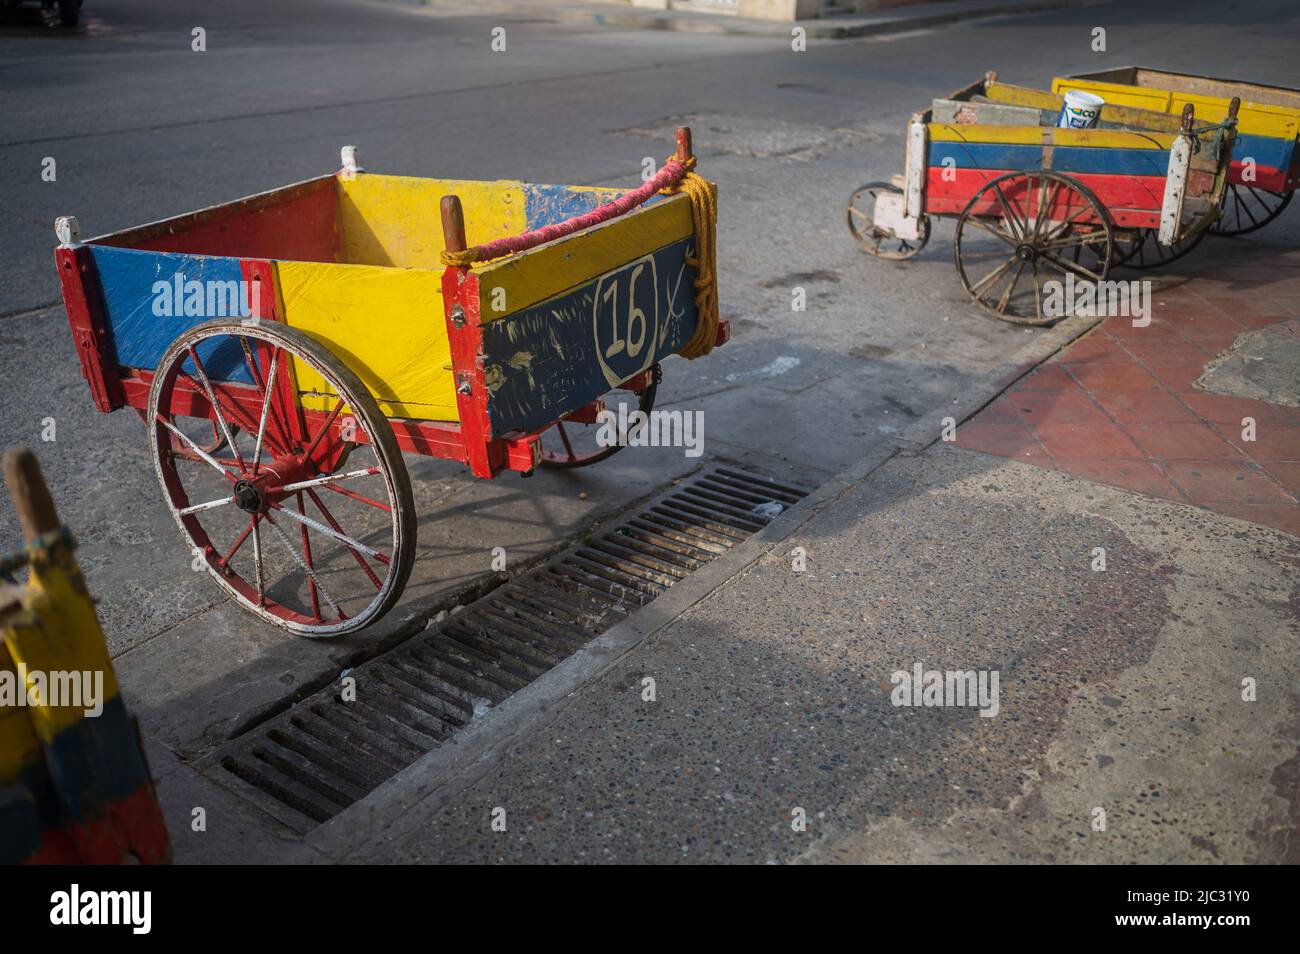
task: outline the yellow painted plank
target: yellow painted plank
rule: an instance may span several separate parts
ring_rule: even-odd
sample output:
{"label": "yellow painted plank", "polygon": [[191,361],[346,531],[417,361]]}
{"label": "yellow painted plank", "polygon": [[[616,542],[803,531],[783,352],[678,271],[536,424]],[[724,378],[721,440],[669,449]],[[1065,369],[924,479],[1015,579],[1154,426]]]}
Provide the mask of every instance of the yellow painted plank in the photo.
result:
{"label": "yellow painted plank", "polygon": [[[367,385],[386,416],[448,421],[458,420],[441,289],[441,270],[323,263],[276,262],[277,283],[284,319],[290,326],[304,330],[322,342]],[[299,363],[294,369],[304,408],[326,410],[333,406],[327,396],[313,396],[311,392],[329,393],[323,378]]]}
{"label": "yellow painted plank", "polygon": [[[1059,77],[1053,80],[1054,91],[1078,90],[1095,93],[1110,103],[1160,110],[1179,116],[1185,104],[1192,103],[1197,121],[1217,123],[1226,117],[1230,100],[1225,98],[1132,86],[1091,80],[1077,80]],[[1243,101],[1238,113],[1238,132],[1242,134],[1291,139],[1300,134],[1300,110],[1286,107],[1253,103]]]}
{"label": "yellow painted plank", "polygon": [[[1121,104],[1110,100],[1102,109],[1101,119],[1102,123],[1113,123],[1138,130],[1171,133],[1177,133],[1180,128],[1180,117],[1171,115],[1162,108],[1137,108],[1132,104]],[[1058,112],[1062,105],[1062,94],[994,82],[984,86],[984,95],[992,101],[1030,107],[1051,112]]]}
{"label": "yellow painted plank", "polygon": [[479,280],[482,321],[495,320],[530,307],[666,245],[693,234],[690,199],[682,194],[665,199],[596,227],[546,244],[530,251],[476,268]]}
{"label": "yellow painted plank", "polygon": [[930,139],[934,141],[945,141],[1034,145],[1049,145],[1072,147],[1143,149],[1168,151],[1176,138],[1175,133],[1148,132],[1102,129],[1069,129],[1052,127],[973,125],[955,125],[931,123],[928,127]]}
{"label": "yellow painted plank", "polygon": [[454,194],[460,198],[465,216],[468,241],[475,245],[526,230],[526,203],[522,183],[507,180],[487,182],[378,175],[362,172],[351,180],[339,179],[339,222],[342,239],[342,261],[353,264],[441,269],[440,256],[443,246],[439,203],[444,196]]}
{"label": "yellow painted plank", "polygon": [[[105,640],[83,578],[74,561],[67,565],[53,561],[44,567],[32,567],[27,588],[22,599],[23,611],[11,615],[0,629],[8,655],[15,667],[23,664],[29,673],[91,673],[102,674],[102,686],[95,686],[99,702],[105,703],[117,697],[119,692]],[[53,700],[46,698],[24,710],[38,739],[49,744],[59,732],[78,724],[84,717],[85,707],[50,704]],[[14,726],[7,728],[11,741],[17,738]]]}
{"label": "yellow painted plank", "polygon": [[[0,705],[0,788],[16,778],[27,768],[40,763],[43,757],[42,750],[29,718],[29,708],[15,705]],[[18,682],[18,671],[4,643],[0,640],[0,675],[18,691],[26,691]]]}

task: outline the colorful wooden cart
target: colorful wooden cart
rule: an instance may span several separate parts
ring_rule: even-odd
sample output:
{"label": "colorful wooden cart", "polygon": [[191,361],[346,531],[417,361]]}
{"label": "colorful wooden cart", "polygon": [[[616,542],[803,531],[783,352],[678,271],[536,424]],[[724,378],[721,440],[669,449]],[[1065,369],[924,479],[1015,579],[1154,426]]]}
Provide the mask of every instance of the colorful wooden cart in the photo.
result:
{"label": "colorful wooden cart", "polygon": [[901,261],[917,254],[929,239],[932,216],[956,216],[955,262],[963,287],[980,306],[998,318],[1025,324],[1048,324],[1071,312],[1052,307],[1048,282],[1105,280],[1110,268],[1137,254],[1149,236],[1170,247],[1192,241],[1220,217],[1233,141],[1235,101],[1222,123],[1196,122],[1190,103],[1180,116],[1119,105],[1105,105],[1098,129],[1056,128],[1062,95],[1001,83],[993,73],[913,116],[908,127],[905,175],[861,187],[851,198],[846,214],[850,232],[865,250],[876,257]]}
{"label": "colorful wooden cart", "polygon": [[1233,99],[1241,100],[1237,118],[1237,137],[1230,169],[1223,218],[1210,228],[1216,234],[1234,236],[1252,232],[1273,220],[1287,207],[1300,181],[1300,90],[1134,67],[1054,78],[1052,88],[1057,94],[1075,89],[1095,93],[1111,103],[1178,114],[1190,104],[1200,119],[1216,122],[1227,117]]}
{"label": "colorful wooden cart", "polygon": [[[680,129],[676,151],[653,178],[634,191],[377,175],[360,170],[350,146],[336,174],[83,242],[73,219],[59,220],[56,259],[73,336],[94,403],[103,412],[131,406],[145,419],[156,477],[199,571],[205,569],[230,596],[262,618],[309,637],[350,633],[381,617],[401,595],[415,552],[415,512],[403,452],[457,460],[484,479],[511,469],[529,476],[537,465],[578,466],[602,459],[626,444],[626,433],[591,439],[607,393],[617,390],[649,411],[663,359],[675,353],[696,358],[727,339],[727,325],[718,318],[714,256],[715,188],[694,174],[689,130]],[[466,232],[485,244],[467,246]]]}

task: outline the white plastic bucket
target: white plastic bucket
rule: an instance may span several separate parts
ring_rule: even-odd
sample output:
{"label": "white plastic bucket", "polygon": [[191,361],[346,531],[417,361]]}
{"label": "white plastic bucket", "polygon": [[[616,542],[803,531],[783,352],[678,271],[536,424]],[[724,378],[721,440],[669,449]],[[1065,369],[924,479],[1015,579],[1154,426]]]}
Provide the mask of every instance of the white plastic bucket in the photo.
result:
{"label": "white plastic bucket", "polygon": [[1089,129],[1097,126],[1104,100],[1096,95],[1085,91],[1072,90],[1065,92],[1063,106],[1058,119],[1058,128]]}

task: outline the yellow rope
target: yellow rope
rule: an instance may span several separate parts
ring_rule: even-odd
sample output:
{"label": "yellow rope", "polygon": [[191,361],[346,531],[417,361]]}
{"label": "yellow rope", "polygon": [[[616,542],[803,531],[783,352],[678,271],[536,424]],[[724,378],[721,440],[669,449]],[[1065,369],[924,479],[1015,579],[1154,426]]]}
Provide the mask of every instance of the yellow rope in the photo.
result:
{"label": "yellow rope", "polygon": [[461,251],[451,251],[444,249],[441,253],[441,261],[444,266],[453,267],[470,267],[478,262],[475,257],[476,249],[471,248]]}
{"label": "yellow rope", "polygon": [[[696,257],[688,257],[685,262],[696,270],[694,285],[697,314],[697,326],[692,336],[677,353],[691,360],[709,353],[715,345],[720,316],[716,280],[716,242],[717,196],[716,185],[695,174],[696,157],[692,156],[684,162],[687,171],[674,187],[662,190],[663,194],[685,193],[691,200],[696,250]],[[674,155],[666,161],[677,161]]]}

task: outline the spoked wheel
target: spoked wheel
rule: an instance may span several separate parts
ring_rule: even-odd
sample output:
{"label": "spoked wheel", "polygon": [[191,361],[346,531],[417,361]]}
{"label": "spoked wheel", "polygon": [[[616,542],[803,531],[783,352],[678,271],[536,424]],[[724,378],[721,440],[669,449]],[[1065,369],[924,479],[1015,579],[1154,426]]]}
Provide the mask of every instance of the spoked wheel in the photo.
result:
{"label": "spoked wheel", "polygon": [[1147,270],[1162,267],[1176,261],[1190,252],[1204,239],[1206,232],[1202,231],[1172,246],[1163,245],[1158,238],[1158,229],[1142,228],[1129,231],[1117,244],[1116,260],[1111,264],[1139,270]]}
{"label": "spoked wheel", "polygon": [[[557,422],[542,438],[541,464],[554,468],[574,468],[590,465],[608,458],[625,446],[628,437],[636,433],[642,424],[630,422],[626,431],[620,431],[616,444],[601,444],[601,430],[609,430],[598,423],[568,419]],[[661,378],[661,367],[656,363],[648,372],[650,382],[640,391],[620,391],[629,396],[635,394],[638,400],[637,409],[647,416],[653,408],[658,385]],[[617,416],[617,406],[607,408]]]}
{"label": "spoked wheel", "polygon": [[958,218],[954,243],[955,263],[964,288],[983,309],[996,318],[1022,324],[1047,325],[1073,313],[1073,296],[1053,293],[1049,283],[1063,283],[1070,274],[1075,281],[1100,282],[1106,278],[1114,251],[1112,231],[1104,208],[1087,188],[1065,175],[1047,172],[1016,172],[991,180],[976,193]]}
{"label": "spoked wheel", "polygon": [[1239,184],[1229,183],[1224,201],[1223,216],[1210,229],[1214,234],[1224,236],[1239,236],[1255,231],[1275,219],[1287,206],[1294,195],[1293,191],[1280,192]]}
{"label": "spoked wheel", "polygon": [[851,195],[846,211],[846,220],[850,233],[862,248],[875,257],[891,260],[905,260],[917,254],[926,246],[930,236],[931,224],[928,216],[921,216],[918,239],[900,239],[888,232],[875,227],[875,210],[877,197],[885,193],[901,195],[901,190],[889,183],[878,182],[862,186]]}
{"label": "spoked wheel", "polygon": [[[411,570],[415,541],[414,509],[409,478],[390,425],[361,381],[323,346],[301,331],[274,322],[218,320],[191,329],[174,342],[160,361],[149,394],[147,416],[150,449],[164,498],[194,556],[193,569],[205,568],[233,598],[260,617],[303,636],[324,637],[354,632],[377,619],[397,601]],[[207,418],[221,432],[220,452],[208,452],[194,432],[193,417]],[[314,389],[299,396],[299,377],[313,379]]]}

